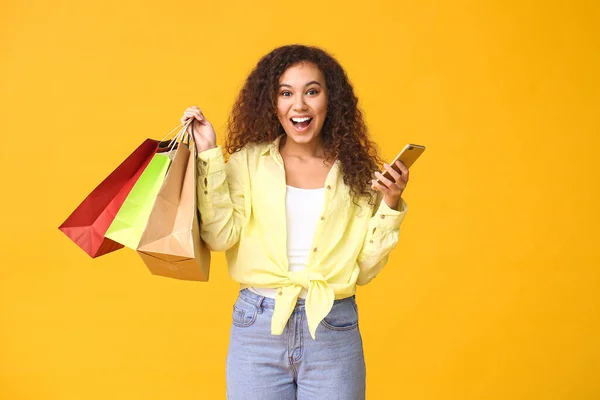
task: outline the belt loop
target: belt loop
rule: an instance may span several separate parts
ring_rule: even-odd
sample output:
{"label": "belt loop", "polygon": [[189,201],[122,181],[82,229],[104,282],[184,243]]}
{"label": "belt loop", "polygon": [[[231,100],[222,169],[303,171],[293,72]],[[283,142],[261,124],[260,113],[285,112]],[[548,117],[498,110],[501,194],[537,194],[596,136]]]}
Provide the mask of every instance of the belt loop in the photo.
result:
{"label": "belt loop", "polygon": [[263,300],[266,298],[263,296],[259,296],[259,299],[258,299],[256,304],[257,308],[259,314],[262,314],[263,310],[262,306]]}

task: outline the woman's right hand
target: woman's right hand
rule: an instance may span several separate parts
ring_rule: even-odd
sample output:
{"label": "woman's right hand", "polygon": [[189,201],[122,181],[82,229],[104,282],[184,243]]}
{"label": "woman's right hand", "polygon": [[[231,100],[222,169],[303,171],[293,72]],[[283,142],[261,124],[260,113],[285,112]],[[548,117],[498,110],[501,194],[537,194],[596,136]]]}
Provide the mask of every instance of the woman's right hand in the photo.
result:
{"label": "woman's right hand", "polygon": [[198,106],[191,106],[185,110],[182,118],[181,119],[182,124],[187,123],[191,118],[194,121],[189,125],[187,130],[194,138],[198,152],[201,152],[216,147],[216,135],[212,125],[204,116]]}

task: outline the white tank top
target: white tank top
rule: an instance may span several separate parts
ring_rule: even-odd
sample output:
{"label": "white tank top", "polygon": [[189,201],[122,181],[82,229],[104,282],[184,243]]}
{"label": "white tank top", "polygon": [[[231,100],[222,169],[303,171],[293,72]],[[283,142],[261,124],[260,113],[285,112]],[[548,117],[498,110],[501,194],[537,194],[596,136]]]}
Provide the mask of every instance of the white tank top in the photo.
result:
{"label": "white tank top", "polygon": [[[324,188],[314,189],[305,189],[287,186],[286,197],[287,250],[289,267],[289,271],[299,271],[305,269],[308,258],[310,253],[315,232],[322,210],[324,199]],[[250,290],[265,297],[276,298],[277,288],[259,288],[251,287]],[[303,288],[299,296],[306,299],[307,290]]]}

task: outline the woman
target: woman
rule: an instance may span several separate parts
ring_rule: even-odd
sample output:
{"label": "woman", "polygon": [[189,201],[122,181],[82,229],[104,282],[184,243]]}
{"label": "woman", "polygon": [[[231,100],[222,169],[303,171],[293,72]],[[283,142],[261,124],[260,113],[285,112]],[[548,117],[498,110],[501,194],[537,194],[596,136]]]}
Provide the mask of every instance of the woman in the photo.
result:
{"label": "woman", "polygon": [[376,171],[380,165],[375,145],[370,140],[352,88],[343,69],[335,59],[320,48],[293,45],[277,48],[262,58],[246,80],[231,113],[226,147],[231,156],[226,164],[212,126],[197,106],[188,108],[181,119],[183,123],[193,119],[189,129],[194,136],[198,151],[198,201],[202,224],[201,236],[213,251],[225,251],[231,277],[242,285],[233,309],[233,321],[227,360],[227,391],[229,399],[363,399],[365,395],[365,366],[355,296],[356,285],[365,285],[378,274],[398,241],[399,227],[406,212],[406,204],[401,197],[409,178],[408,168],[398,162],[401,173],[384,164],[394,180],[389,180]]}

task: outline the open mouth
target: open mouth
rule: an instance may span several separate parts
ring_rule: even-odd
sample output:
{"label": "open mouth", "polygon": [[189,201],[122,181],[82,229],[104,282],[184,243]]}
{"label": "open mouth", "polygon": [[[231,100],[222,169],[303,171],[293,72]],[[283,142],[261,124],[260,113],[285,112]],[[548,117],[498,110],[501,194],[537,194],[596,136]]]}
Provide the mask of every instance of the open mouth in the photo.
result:
{"label": "open mouth", "polygon": [[307,129],[311,123],[313,119],[310,117],[304,117],[302,118],[290,118],[290,120],[294,126],[294,128],[298,131],[303,131]]}

